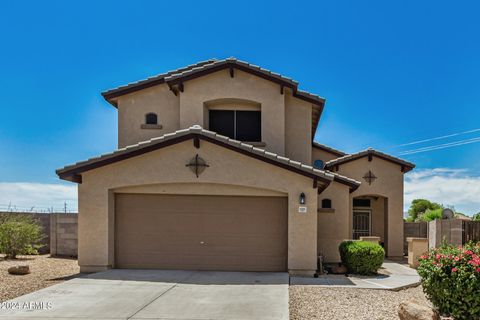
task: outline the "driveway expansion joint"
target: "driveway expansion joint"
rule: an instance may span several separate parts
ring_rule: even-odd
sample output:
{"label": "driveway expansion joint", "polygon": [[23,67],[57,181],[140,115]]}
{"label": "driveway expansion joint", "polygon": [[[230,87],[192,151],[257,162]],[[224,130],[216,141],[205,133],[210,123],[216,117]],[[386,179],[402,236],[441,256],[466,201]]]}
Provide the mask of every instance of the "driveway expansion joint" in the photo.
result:
{"label": "driveway expansion joint", "polygon": [[176,283],[166,290],[162,292],[150,301],[145,304],[133,314],[131,316],[127,317],[127,320],[129,320],[131,319],[137,314],[157,300],[165,294],[167,293],[177,286],[178,286],[178,283]]}

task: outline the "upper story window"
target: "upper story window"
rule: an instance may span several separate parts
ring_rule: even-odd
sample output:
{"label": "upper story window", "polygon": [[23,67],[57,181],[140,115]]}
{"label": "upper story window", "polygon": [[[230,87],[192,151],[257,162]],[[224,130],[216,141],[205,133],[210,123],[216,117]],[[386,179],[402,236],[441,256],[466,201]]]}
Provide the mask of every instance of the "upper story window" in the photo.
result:
{"label": "upper story window", "polygon": [[230,110],[209,110],[209,129],[217,133],[240,141],[255,142],[261,142],[261,111]]}
{"label": "upper story window", "polygon": [[147,113],[145,116],[145,124],[150,125],[157,125],[158,123],[158,119],[157,114],[153,113]]}

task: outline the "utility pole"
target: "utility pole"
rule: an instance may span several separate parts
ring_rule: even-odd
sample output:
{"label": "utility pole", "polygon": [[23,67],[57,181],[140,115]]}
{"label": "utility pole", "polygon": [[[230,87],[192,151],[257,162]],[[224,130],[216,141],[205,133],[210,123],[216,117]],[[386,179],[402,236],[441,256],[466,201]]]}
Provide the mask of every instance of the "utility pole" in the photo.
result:
{"label": "utility pole", "polygon": [[67,204],[65,200],[64,203],[64,213],[67,213]]}

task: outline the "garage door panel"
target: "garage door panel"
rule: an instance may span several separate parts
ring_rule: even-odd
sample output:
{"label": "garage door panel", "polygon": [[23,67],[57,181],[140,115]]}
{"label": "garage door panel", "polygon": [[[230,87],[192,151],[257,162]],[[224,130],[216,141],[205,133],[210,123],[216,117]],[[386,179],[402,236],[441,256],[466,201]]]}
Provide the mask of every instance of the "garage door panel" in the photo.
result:
{"label": "garage door panel", "polygon": [[264,271],[285,271],[287,262],[287,198],[271,197],[196,196],[171,195],[117,194],[115,204],[116,218],[115,245],[116,267],[125,268],[152,268],[175,269],[213,270]]}

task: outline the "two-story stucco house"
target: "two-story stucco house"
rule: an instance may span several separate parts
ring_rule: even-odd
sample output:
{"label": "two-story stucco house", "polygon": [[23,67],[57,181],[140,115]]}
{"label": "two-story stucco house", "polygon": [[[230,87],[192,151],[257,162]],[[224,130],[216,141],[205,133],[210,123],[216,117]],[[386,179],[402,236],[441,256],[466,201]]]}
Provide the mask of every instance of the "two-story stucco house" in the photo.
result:
{"label": "two-story stucco house", "polygon": [[78,183],[79,217],[79,263],[83,273],[111,268],[144,268],[251,271],[288,271],[293,274],[313,275],[317,268],[318,255],[322,255],[327,262],[339,261],[338,244],[343,240],[369,235],[380,237],[388,256],[403,256],[403,175],[415,166],[411,163],[371,149],[353,154],[348,154],[312,141],[326,103],[323,98],[298,89],[298,83],[291,79],[239,60],[231,58],[223,60],[208,60],[102,93],[104,98],[118,110],[118,150],[57,170],[59,178]]}

